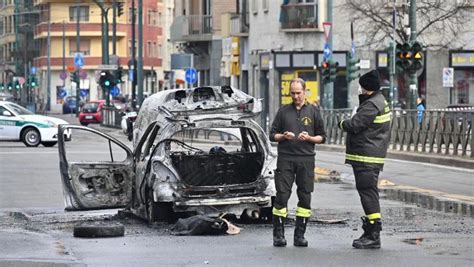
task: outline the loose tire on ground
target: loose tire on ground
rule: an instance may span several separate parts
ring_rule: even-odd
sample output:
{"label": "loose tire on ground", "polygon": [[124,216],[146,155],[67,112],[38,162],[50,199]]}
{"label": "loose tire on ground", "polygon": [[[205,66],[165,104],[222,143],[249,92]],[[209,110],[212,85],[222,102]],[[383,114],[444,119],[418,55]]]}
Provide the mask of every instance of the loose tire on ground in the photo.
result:
{"label": "loose tire on ground", "polygon": [[42,145],[46,147],[52,147],[56,145],[57,143],[56,141],[53,141],[49,142],[41,142]]}
{"label": "loose tire on ground", "polygon": [[75,226],[74,225],[73,234],[74,237],[91,238],[96,238],[115,237],[124,236],[125,228],[122,224],[115,222],[85,222]]}
{"label": "loose tire on ground", "polygon": [[28,147],[37,147],[41,142],[41,137],[39,131],[36,129],[31,127],[24,130],[21,136],[21,141]]}

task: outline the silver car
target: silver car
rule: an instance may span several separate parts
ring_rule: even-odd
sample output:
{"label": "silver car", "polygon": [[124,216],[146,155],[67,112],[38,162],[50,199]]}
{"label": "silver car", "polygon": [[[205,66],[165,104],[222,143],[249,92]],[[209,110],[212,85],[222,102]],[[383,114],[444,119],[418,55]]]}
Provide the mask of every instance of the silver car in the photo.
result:
{"label": "silver car", "polygon": [[[77,125],[65,125],[60,127],[60,131],[71,129],[88,132],[105,139],[108,146],[106,159],[95,162],[81,162],[68,160],[68,150],[62,137],[59,141],[60,168],[63,184],[66,210],[83,210],[103,208],[125,207],[138,216],[152,222],[162,220],[169,220],[180,212],[212,215],[230,213],[239,216],[243,214],[255,217],[271,215],[272,198],[275,194],[274,173],[276,166],[276,155],[272,153],[268,137],[262,129],[252,118],[261,113],[261,101],[238,90],[227,86],[221,87],[199,87],[191,89],[178,89],[162,91],[147,98],[142,105],[134,125],[133,134],[133,151],[114,137],[90,128]],[[120,161],[114,154],[121,151],[125,156]]]}

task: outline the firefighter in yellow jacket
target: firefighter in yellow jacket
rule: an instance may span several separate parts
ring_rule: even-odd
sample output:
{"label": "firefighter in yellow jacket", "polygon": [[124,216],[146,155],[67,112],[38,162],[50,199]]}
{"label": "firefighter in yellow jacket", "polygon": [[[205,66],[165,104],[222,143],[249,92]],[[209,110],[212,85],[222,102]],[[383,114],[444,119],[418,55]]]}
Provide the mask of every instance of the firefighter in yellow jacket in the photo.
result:
{"label": "firefighter in yellow jacket", "polygon": [[378,189],[378,180],[379,174],[383,167],[390,137],[390,125],[391,115],[390,108],[388,104],[380,90],[379,76],[377,70],[373,70],[360,77],[359,82],[359,106],[353,117],[339,122],[338,126],[345,131],[347,131],[346,146],[346,153],[345,162],[352,166],[355,178],[357,188],[366,217],[362,217],[362,227],[364,232],[360,238],[353,241],[352,247],[363,249],[381,247],[380,236],[380,232],[382,228]]}

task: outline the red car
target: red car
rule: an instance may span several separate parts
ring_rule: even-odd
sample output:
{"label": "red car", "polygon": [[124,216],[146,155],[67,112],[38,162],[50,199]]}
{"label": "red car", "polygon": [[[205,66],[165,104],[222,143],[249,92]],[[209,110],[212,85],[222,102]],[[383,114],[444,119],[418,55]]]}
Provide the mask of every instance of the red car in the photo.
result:
{"label": "red car", "polygon": [[103,107],[105,104],[105,100],[94,100],[86,103],[82,106],[81,111],[79,115],[79,121],[82,125],[86,126],[90,123],[101,123],[102,121],[102,115],[101,111]]}

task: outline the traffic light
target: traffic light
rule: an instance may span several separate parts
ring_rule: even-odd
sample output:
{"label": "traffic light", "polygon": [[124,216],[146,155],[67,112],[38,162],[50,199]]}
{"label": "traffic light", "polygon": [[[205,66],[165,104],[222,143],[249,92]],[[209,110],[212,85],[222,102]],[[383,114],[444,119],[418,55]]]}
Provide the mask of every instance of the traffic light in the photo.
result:
{"label": "traffic light", "polygon": [[19,82],[20,81],[15,81],[15,88],[16,90],[20,90],[21,86]]}
{"label": "traffic light", "polygon": [[116,84],[118,84],[123,83],[122,78],[122,69],[123,71],[122,67],[118,67],[118,69],[114,71],[114,76]]}
{"label": "traffic light", "polygon": [[108,71],[102,71],[100,74],[99,84],[103,89],[107,89],[109,90],[113,88],[116,84],[115,80],[112,74]]}
{"label": "traffic light", "polygon": [[13,88],[13,86],[11,82],[9,83],[8,84],[8,89],[10,92]]}
{"label": "traffic light", "polygon": [[339,65],[339,63],[337,62],[329,61],[329,82],[334,82],[336,78],[337,73],[337,69]]}
{"label": "traffic light", "polygon": [[38,81],[37,83],[36,77],[37,76],[34,75],[30,76],[29,83],[31,88],[34,88],[38,86]]}
{"label": "traffic light", "polygon": [[125,3],[121,2],[117,2],[117,14],[119,18],[122,14],[123,15],[124,12],[123,5]]}
{"label": "traffic light", "polygon": [[351,81],[356,79],[360,77],[360,73],[358,71],[360,70],[360,66],[356,65],[360,63],[360,60],[353,56],[351,52],[348,52],[346,55],[347,69],[347,74],[346,79],[347,77],[347,82],[350,83]]}
{"label": "traffic light", "polygon": [[412,70],[415,71],[416,71],[423,68],[423,56],[422,47],[420,43],[416,42],[411,46],[412,54]]}
{"label": "traffic light", "polygon": [[329,74],[330,76],[329,67],[330,69],[329,62],[327,61],[322,61],[321,66],[321,80],[323,84],[328,83],[329,81]]}
{"label": "traffic light", "polygon": [[5,88],[4,83],[0,83],[0,89],[2,92]]}
{"label": "traffic light", "polygon": [[78,75],[77,71],[73,71],[75,72],[71,72],[70,75],[70,81],[76,83],[78,83]]}
{"label": "traffic light", "polygon": [[399,44],[399,42],[396,46],[396,63],[397,69],[398,69],[403,72],[403,71],[407,71],[411,70],[412,66],[412,49],[409,43]]}

